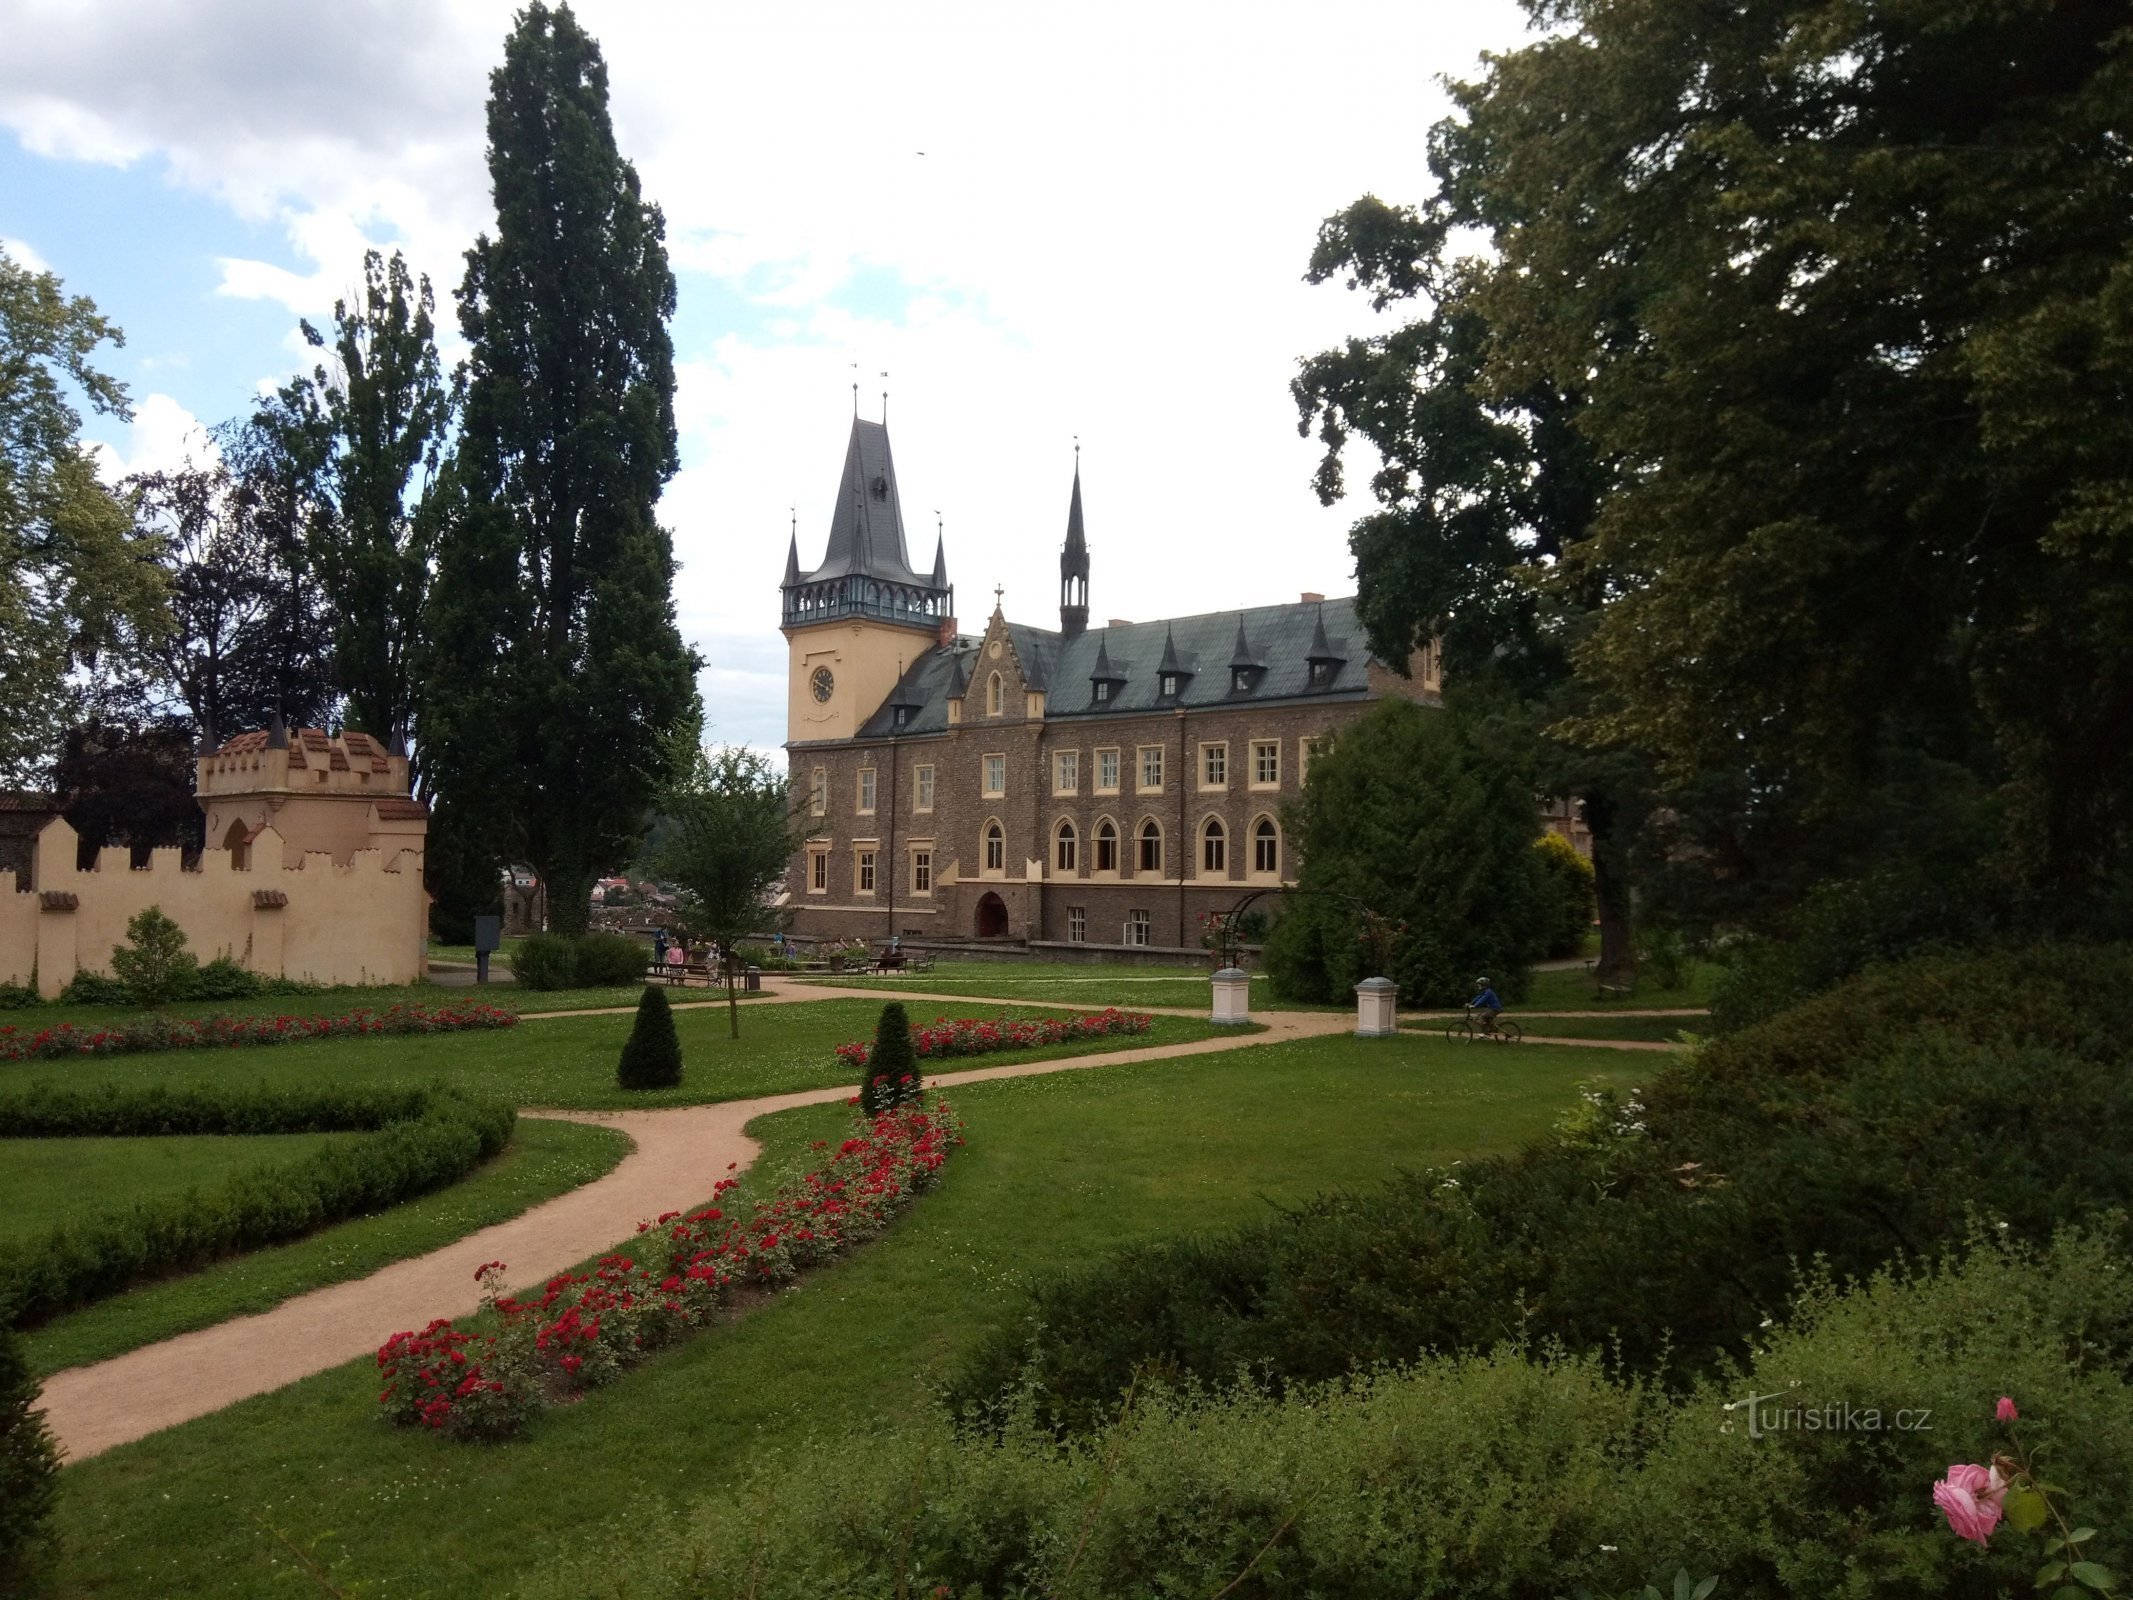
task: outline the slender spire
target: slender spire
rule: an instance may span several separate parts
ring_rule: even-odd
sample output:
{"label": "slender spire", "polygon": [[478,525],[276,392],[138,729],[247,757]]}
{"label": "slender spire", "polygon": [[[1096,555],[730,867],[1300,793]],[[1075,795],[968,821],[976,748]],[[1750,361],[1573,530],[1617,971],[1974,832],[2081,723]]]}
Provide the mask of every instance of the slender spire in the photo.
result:
{"label": "slender spire", "polygon": [[1084,631],[1087,625],[1090,560],[1086,542],[1079,465],[1078,436],[1075,442],[1075,465],[1066,538],[1060,559],[1061,583],[1061,634],[1071,639]]}
{"label": "slender spire", "polygon": [[274,749],[287,749],[289,743],[287,726],[281,710],[278,705],[269,724],[265,748]]}
{"label": "slender spire", "polygon": [[948,586],[945,556],[944,521],[936,509],[937,529],[936,555],[931,575],[931,584],[937,590],[945,590]]}
{"label": "slender spire", "polygon": [[1239,612],[1238,627],[1231,665],[1232,669],[1260,668],[1264,665],[1248,641],[1243,613]]}
{"label": "slender spire", "polygon": [[1158,665],[1158,672],[1162,674],[1181,674],[1187,671],[1179,655],[1174,638],[1174,632],[1170,624],[1166,623],[1166,634],[1164,651]]}
{"label": "slender spire", "polygon": [[790,588],[797,586],[801,580],[801,573],[797,548],[796,515],[795,511],[795,522],[790,537],[788,560],[783,581],[783,587]]}

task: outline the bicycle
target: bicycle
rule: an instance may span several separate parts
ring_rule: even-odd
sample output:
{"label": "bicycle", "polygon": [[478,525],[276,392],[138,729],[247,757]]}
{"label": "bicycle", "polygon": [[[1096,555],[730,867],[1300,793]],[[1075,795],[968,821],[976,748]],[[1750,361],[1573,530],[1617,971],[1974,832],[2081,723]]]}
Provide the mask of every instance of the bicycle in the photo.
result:
{"label": "bicycle", "polygon": [[1496,1018],[1493,1028],[1478,1020],[1472,1012],[1468,1011],[1460,1017],[1448,1022],[1445,1035],[1447,1041],[1456,1043],[1491,1042],[1505,1045],[1523,1041],[1523,1032],[1518,1024],[1500,1015]]}

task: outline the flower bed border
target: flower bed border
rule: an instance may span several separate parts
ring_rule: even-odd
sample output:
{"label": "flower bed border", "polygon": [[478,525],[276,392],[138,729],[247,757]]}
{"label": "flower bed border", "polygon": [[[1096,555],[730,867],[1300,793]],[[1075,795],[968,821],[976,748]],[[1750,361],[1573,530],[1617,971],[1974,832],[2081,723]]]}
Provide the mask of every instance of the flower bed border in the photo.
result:
{"label": "flower bed border", "polygon": [[780,1187],[744,1219],[727,1219],[719,1202],[738,1179],[718,1180],[711,1205],[637,1224],[640,1236],[665,1231],[652,1245],[664,1268],[622,1253],[602,1256],[591,1274],[562,1272],[546,1282],[538,1298],[520,1299],[502,1293],[503,1262],[487,1262],[474,1273],[485,1289],[485,1307],[502,1320],[498,1332],[476,1335],[441,1317],[422,1330],[397,1332],[378,1349],[376,1363],[387,1383],[377,1399],[392,1422],[461,1437],[495,1439],[515,1434],[538,1410],[614,1380],[638,1360],[708,1324],[742,1290],[773,1287],[878,1235],[917,1195],[932,1187],[952,1148],[963,1143],[963,1125],[945,1098],[936,1096],[931,1106],[912,1105],[865,1118],[822,1167]]}
{"label": "flower bed border", "polygon": [[435,1006],[400,1002],[379,1013],[365,1007],[331,1016],[247,1016],[224,1013],[188,1019],[154,1015],[137,1021],[94,1027],[63,1022],[32,1033],[9,1026],[0,1027],[0,1062],[55,1060],[177,1050],[276,1045],[310,1039],[436,1033],[517,1027],[518,1014],[481,1002],[454,1002]]}
{"label": "flower bed border", "polygon": [[[1153,1013],[1124,1011],[1112,1006],[1101,1012],[1072,1013],[1061,1017],[1015,1018],[961,1018],[937,1017],[932,1024],[912,1026],[911,1034],[915,1053],[920,1060],[954,1059],[1107,1037],[1145,1034],[1153,1029]],[[835,1046],[836,1056],[851,1068],[863,1071],[869,1062],[873,1041],[861,1040]]]}

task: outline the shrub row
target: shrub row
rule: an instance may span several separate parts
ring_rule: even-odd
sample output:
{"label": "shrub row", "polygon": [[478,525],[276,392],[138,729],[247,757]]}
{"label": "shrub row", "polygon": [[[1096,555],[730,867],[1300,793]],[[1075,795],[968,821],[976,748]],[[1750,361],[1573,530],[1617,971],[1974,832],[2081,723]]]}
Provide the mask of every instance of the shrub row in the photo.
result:
{"label": "shrub row", "polygon": [[235,1173],[215,1188],[108,1212],[39,1237],[0,1246],[0,1325],[28,1325],[150,1278],[301,1236],[327,1224],[385,1208],[454,1182],[505,1146],[516,1124],[513,1107],[440,1087],[410,1091],[233,1091],[219,1116],[205,1104],[222,1090],[79,1093],[38,1089],[0,1108],[0,1126],[16,1133],[293,1132],[370,1128],[375,1132],[294,1162],[271,1163]]}
{"label": "shrub row", "polygon": [[[189,970],[172,999],[188,1001],[213,1001],[253,998],[268,995],[299,996],[323,992],[323,985],[255,973],[225,954]],[[138,1003],[133,988],[119,978],[80,970],[60,994],[58,1003],[127,1006]],[[39,1004],[34,990],[23,991],[30,997],[23,1004]]]}
{"label": "shrub row", "polygon": [[[1340,1596],[1345,1600],[1551,1600],[1570,1593],[1625,1594],[1677,1572],[1719,1575],[1719,1600],[1922,1594],[1968,1600],[2030,1592],[2043,1541],[2003,1526],[1985,1550],[1958,1541],[1934,1509],[1930,1488],[1951,1461],[1986,1461],[2011,1438],[1992,1421],[1998,1395],[2017,1397],[2020,1441],[2049,1461],[2069,1519],[2097,1530],[2089,1549],[2118,1569],[2133,1540],[2133,1394],[2123,1362],[2133,1333],[2133,1262],[2094,1238],[2064,1237],[2045,1253],[1980,1245],[1959,1264],[1842,1293],[1809,1285],[1790,1325],[1765,1332],[1752,1359],[1680,1394],[1611,1374],[1602,1357],[1506,1347],[1377,1371],[1279,1398],[1265,1392],[1141,1389],[1124,1419],[1062,1443],[1025,1402],[975,1434],[941,1416],[770,1456],[744,1484],[655,1521],[638,1520],[541,1573],[528,1600],[625,1593],[642,1600],[752,1595],[764,1600],[851,1600],[882,1595],[1109,1597]],[[1740,1400],[1763,1396],[1754,1430]]]}
{"label": "shrub row", "polygon": [[[702,1325],[726,1303],[736,1286],[774,1286],[878,1234],[911,1199],[933,1185],[952,1148],[962,1143],[962,1125],[944,1098],[932,1105],[864,1118],[824,1166],[781,1188],[743,1219],[728,1219],[717,1202],[685,1217],[676,1211],[641,1225],[650,1262],[623,1253],[603,1258],[592,1275],[563,1273],[549,1280],[538,1298],[521,1300],[500,1293],[504,1262],[487,1263],[476,1272],[502,1325],[497,1333],[477,1337],[438,1318],[421,1331],[396,1333],[376,1354],[386,1385],[378,1399],[392,1421],[470,1437],[497,1438],[514,1432],[549,1399],[563,1399],[612,1380],[645,1356]],[[722,1178],[714,1187],[714,1203],[739,1180]]]}
{"label": "shrub row", "polygon": [[[973,1056],[1001,1051],[1039,1047],[1103,1037],[1143,1034],[1153,1027],[1153,1014],[1126,1012],[1113,1008],[1097,1013],[1083,1013],[1062,1017],[1012,1020],[1003,1017],[994,1020],[937,1018],[933,1023],[909,1030],[916,1058],[923,1060]],[[837,1059],[856,1069],[867,1068],[873,1047],[872,1041],[854,1041],[836,1046]]]}
{"label": "shrub row", "polygon": [[273,1045],[309,1039],[431,1033],[508,1028],[519,1024],[516,1013],[483,1003],[457,1002],[444,1005],[397,1004],[380,1013],[364,1008],[336,1016],[238,1016],[225,1014],[186,1019],[157,1014],[126,1022],[93,1027],[64,1022],[35,1032],[0,1026],[0,1062],[181,1050]]}
{"label": "shrub row", "polygon": [[1260,1225],[1139,1248],[1036,1291],[1030,1324],[992,1335],[950,1382],[957,1404],[990,1402],[1027,1384],[1073,1428],[1102,1422],[1139,1371],[1224,1381],[1242,1367],[1288,1382],[1328,1380],[1373,1363],[1486,1348],[1515,1335],[1553,1340],[1574,1351],[1614,1350],[1631,1368],[1670,1383],[1688,1380],[1744,1349],[1763,1319],[1787,1301],[1794,1263],[1822,1258],[1839,1274],[1860,1275],[1899,1255],[1929,1258],[1959,1237],[1971,1214],[1989,1216],[2019,1237],[2044,1238],[2058,1224],[2133,1203],[2133,961],[2124,950],[2060,948],[1914,963],[1865,978],[1660,1071],[1639,1099],[1595,1098],[1555,1139],[1511,1157],[1407,1175],[1372,1192],[1323,1199]]}
{"label": "shrub row", "polygon": [[577,937],[537,933],[524,938],[512,955],[512,971],[521,988],[545,991],[626,986],[643,982],[651,957],[651,948],[638,939],[607,932],[591,932]]}

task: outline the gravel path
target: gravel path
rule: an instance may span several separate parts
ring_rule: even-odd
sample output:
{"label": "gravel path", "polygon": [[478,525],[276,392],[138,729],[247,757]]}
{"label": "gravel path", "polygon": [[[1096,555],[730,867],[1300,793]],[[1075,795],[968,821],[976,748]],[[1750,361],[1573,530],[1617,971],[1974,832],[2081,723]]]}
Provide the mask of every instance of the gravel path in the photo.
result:
{"label": "gravel path", "polygon": [[[715,1180],[752,1163],[760,1147],[743,1129],[756,1117],[793,1107],[841,1101],[852,1090],[836,1087],[694,1107],[605,1112],[529,1110],[528,1114],[615,1126],[636,1146],[607,1176],[428,1254],[398,1262],[366,1278],[313,1290],[262,1314],[246,1316],[52,1376],[43,1386],[43,1409],[67,1459],[77,1461],[371,1353],[396,1330],[418,1329],[435,1317],[465,1317],[480,1305],[473,1270],[490,1259],[507,1262],[512,1285],[530,1286],[629,1237],[637,1221],[708,1200]],[[1033,1061],[940,1074],[928,1081],[944,1089],[974,1082],[1212,1053],[1348,1031],[1353,1020],[1344,1013],[1265,1013],[1267,1031],[1053,1060]],[[837,994],[816,988],[805,999]]]}

